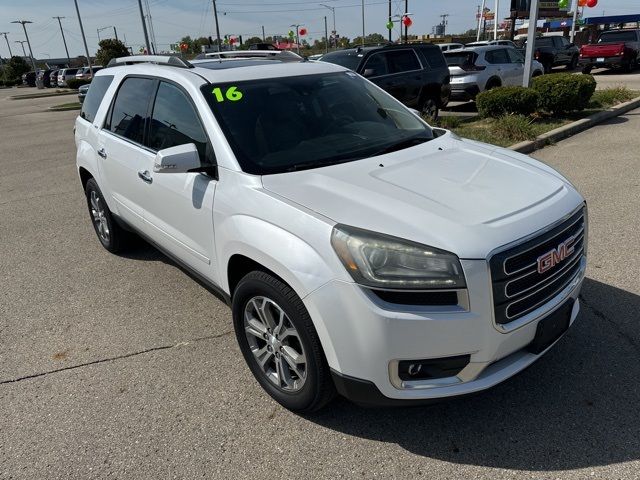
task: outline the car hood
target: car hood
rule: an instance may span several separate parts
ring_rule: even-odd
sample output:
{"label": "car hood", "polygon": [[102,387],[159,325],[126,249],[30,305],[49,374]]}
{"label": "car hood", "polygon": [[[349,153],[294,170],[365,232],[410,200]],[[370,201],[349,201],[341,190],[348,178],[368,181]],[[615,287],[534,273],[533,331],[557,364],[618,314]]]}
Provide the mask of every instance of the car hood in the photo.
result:
{"label": "car hood", "polygon": [[583,200],[567,180],[547,166],[528,157],[509,150],[458,138],[450,133],[430,142],[385,155],[338,165],[296,172],[264,176],[262,181],[265,189],[337,222],[408,239],[453,252],[462,258],[485,258],[493,249],[523,237],[547,226],[577,208]]}

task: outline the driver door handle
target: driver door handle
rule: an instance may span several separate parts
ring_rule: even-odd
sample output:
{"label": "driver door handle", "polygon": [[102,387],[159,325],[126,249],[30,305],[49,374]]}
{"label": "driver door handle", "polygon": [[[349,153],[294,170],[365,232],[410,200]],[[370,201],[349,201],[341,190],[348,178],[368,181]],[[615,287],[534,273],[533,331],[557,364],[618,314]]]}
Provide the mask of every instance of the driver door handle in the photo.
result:
{"label": "driver door handle", "polygon": [[148,170],[144,170],[146,171],[139,171],[138,173],[138,177],[145,182],[149,184],[153,183],[152,182],[152,178]]}
{"label": "driver door handle", "polygon": [[104,148],[100,148],[97,152],[97,153],[101,158],[105,159],[107,158],[107,154]]}

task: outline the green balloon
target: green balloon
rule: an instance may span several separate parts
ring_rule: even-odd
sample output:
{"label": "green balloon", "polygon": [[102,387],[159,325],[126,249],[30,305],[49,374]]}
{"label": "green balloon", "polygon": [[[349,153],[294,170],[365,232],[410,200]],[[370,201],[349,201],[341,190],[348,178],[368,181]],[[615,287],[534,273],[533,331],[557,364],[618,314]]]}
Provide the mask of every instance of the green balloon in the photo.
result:
{"label": "green balloon", "polygon": [[568,0],[558,0],[558,7],[563,9],[568,7]]}
{"label": "green balloon", "polygon": [[288,32],[288,36],[290,37],[294,37],[295,33],[291,30]]}
{"label": "green balloon", "polygon": [[388,21],[386,25],[386,26],[388,30],[392,30],[394,26],[394,25],[393,21]]}

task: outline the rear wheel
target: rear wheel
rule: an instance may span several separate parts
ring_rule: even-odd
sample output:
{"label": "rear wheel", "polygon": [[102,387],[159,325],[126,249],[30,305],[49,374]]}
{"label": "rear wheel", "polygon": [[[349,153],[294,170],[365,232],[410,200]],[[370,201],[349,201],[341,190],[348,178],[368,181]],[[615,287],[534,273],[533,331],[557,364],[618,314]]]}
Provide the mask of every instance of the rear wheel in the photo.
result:
{"label": "rear wheel", "polygon": [[592,70],[592,67],[590,66],[586,66],[582,68],[582,73],[585,74],[590,74]]}
{"label": "rear wheel", "polygon": [[286,408],[294,411],[307,412],[318,410],[328,403],[336,393],[321,345],[310,317],[302,301],[292,289],[280,280],[265,272],[255,271],[245,276],[238,285],[233,296],[232,308],[234,325],[237,340],[244,357],[255,378],[269,395]]}
{"label": "rear wheel", "polygon": [[491,78],[487,83],[485,87],[485,90],[488,90],[499,87],[501,86],[501,82],[497,79],[495,78]]}

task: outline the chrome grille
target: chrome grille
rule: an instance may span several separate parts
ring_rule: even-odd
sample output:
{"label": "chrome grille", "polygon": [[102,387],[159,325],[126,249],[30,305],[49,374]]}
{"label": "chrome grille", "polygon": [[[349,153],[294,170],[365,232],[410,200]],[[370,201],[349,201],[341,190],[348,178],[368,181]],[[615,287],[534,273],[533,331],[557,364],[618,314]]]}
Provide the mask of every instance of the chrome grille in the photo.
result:
{"label": "chrome grille", "polygon": [[[532,239],[498,253],[491,257],[489,264],[491,272],[495,317],[497,323],[504,324],[511,322],[545,304],[563,290],[572,280],[580,269],[585,250],[586,234],[585,209],[583,208],[556,226]],[[572,251],[547,270],[540,273],[538,269],[538,259],[556,248],[565,241],[573,238]]]}

